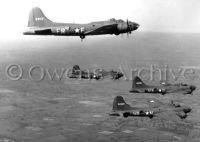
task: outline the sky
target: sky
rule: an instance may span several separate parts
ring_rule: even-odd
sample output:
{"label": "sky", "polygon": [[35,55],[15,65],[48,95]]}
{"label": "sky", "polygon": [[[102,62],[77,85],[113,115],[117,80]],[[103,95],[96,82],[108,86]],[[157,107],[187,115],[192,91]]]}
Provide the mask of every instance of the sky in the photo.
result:
{"label": "sky", "polygon": [[113,18],[126,20],[127,18],[130,20],[140,24],[138,31],[165,32],[188,32],[186,33],[200,32],[200,0],[50,0],[6,0],[0,2],[0,16],[1,20],[0,25],[1,27],[0,38],[3,37],[21,34],[27,27],[28,20],[28,16],[29,12],[32,7],[40,7],[45,15],[51,20],[57,22],[66,22],[85,23],[93,21],[98,21]]}

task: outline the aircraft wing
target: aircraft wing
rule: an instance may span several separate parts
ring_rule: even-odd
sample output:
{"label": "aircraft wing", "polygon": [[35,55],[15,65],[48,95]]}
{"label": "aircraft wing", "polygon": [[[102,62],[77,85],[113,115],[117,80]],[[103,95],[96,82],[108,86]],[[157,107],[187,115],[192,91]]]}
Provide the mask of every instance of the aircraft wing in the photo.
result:
{"label": "aircraft wing", "polygon": [[105,31],[109,32],[109,30],[112,34],[113,32],[111,31],[115,31],[117,29],[117,25],[119,24],[114,23],[116,24],[110,24],[99,27],[93,30],[92,30],[85,32],[85,35],[89,35],[98,34],[104,33]]}
{"label": "aircraft wing", "polygon": [[154,98],[153,99],[149,99],[148,102],[150,108],[158,108],[163,106],[164,104],[158,100]]}
{"label": "aircraft wing", "polygon": [[180,118],[177,114],[177,113],[171,110],[162,110],[159,112],[155,112],[155,116],[163,119],[172,120],[179,120]]}
{"label": "aircraft wing", "polygon": [[176,111],[172,108],[171,107],[171,106],[163,104],[163,103],[156,99],[151,99],[149,102],[149,107],[152,108],[155,115],[156,116],[160,118],[171,120],[179,120],[181,117],[181,119],[186,117],[186,115],[181,109]]}

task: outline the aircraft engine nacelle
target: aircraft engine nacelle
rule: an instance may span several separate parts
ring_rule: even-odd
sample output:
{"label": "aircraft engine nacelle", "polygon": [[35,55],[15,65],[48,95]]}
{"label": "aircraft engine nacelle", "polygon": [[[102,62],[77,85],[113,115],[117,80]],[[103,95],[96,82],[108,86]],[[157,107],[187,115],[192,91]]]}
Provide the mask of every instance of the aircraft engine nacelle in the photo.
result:
{"label": "aircraft engine nacelle", "polygon": [[177,114],[181,119],[185,119],[187,116],[187,114],[183,112],[178,112]]}
{"label": "aircraft engine nacelle", "polygon": [[127,32],[128,27],[126,23],[119,23],[117,27],[117,28],[120,33],[124,33]]}

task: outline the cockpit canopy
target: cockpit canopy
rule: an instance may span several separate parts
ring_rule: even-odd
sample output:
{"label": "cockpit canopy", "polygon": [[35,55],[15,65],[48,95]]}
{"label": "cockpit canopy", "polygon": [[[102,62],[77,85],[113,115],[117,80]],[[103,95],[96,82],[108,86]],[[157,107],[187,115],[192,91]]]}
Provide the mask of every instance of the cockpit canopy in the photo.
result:
{"label": "cockpit canopy", "polygon": [[110,21],[114,21],[115,23],[116,19],[115,18],[111,18],[111,19],[108,20]]}
{"label": "cockpit canopy", "polygon": [[118,22],[120,23],[121,22],[125,22],[121,19],[119,19]]}
{"label": "cockpit canopy", "polygon": [[121,19],[117,20],[115,18],[111,18],[110,20],[109,18],[109,21],[114,22],[120,23],[125,22]]}

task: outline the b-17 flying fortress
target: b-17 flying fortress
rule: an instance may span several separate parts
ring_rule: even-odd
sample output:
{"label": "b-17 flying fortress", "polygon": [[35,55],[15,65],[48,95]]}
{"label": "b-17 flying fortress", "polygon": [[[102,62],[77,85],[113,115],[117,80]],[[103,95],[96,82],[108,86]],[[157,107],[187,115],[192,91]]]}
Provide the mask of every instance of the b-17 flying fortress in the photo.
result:
{"label": "b-17 flying fortress", "polygon": [[46,35],[65,36],[78,36],[82,39],[83,39],[87,36],[92,35],[98,35],[113,34],[117,35],[125,33],[129,34],[133,31],[138,29],[139,28],[139,24],[132,22],[127,19],[126,21],[121,20],[117,20],[113,18],[109,20],[103,21],[98,21],[92,22],[85,24],[65,23],[59,23],[53,22],[46,17],[43,13],[41,9],[37,7],[35,7],[30,11],[28,23],[28,29],[22,34],[27,35]]}
{"label": "b-17 flying fortress", "polygon": [[130,91],[132,93],[159,93],[163,95],[167,93],[179,93],[188,94],[192,94],[192,93],[196,88],[196,86],[192,85],[184,84],[182,83],[176,84],[162,83],[161,85],[157,86],[147,85],[137,76],[133,79],[132,86],[132,87]]}
{"label": "b-17 flying fortress", "polygon": [[113,80],[117,80],[121,78],[122,76],[123,78],[123,73],[117,71],[111,70],[112,71],[107,71],[103,69],[96,69],[92,71],[86,70],[79,69],[81,68],[77,65],[74,65],[71,71],[72,72],[70,72],[66,75],[70,78],[81,79],[97,79],[95,80],[103,79],[107,77],[109,77]]}
{"label": "b-17 flying fortress", "polygon": [[187,117],[187,113],[191,112],[191,108],[186,106],[182,106],[179,104],[173,102],[173,101],[168,104],[165,104],[156,99],[149,99],[147,103],[148,103],[149,107],[144,108],[132,107],[128,104],[127,104],[122,96],[116,96],[114,99],[113,104],[113,108],[111,113],[109,114],[112,116],[116,116],[131,117],[129,116],[138,117],[147,117],[152,118],[157,116],[162,113],[165,117],[166,115],[163,114],[170,114],[170,117],[173,118],[177,116],[182,119],[184,119]]}

